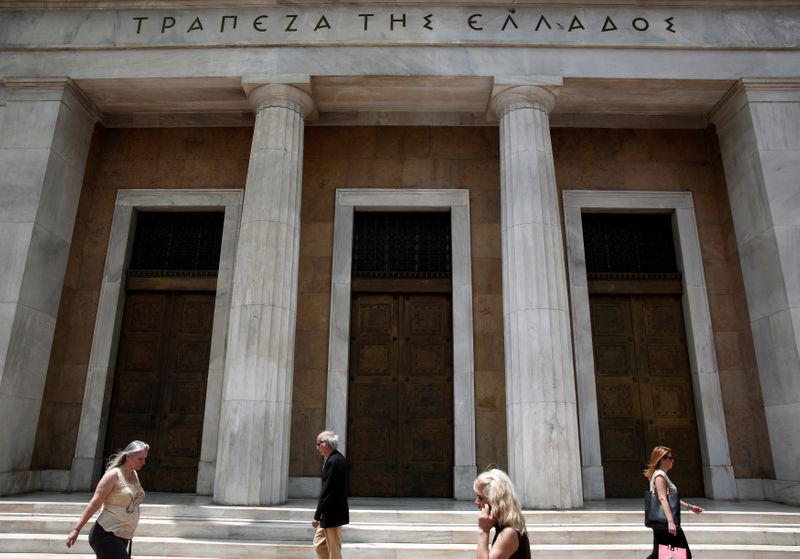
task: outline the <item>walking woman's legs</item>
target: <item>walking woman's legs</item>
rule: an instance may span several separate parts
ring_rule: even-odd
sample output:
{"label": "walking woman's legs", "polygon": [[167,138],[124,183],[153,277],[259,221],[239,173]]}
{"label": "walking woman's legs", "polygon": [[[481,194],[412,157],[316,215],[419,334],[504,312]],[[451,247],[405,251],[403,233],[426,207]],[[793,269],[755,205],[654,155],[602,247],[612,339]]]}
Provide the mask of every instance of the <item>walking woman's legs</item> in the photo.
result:
{"label": "walking woman's legs", "polygon": [[90,532],[89,537],[89,543],[98,559],[128,559],[128,554],[127,550],[128,544],[128,540],[123,539],[103,529],[99,524],[95,523]]}

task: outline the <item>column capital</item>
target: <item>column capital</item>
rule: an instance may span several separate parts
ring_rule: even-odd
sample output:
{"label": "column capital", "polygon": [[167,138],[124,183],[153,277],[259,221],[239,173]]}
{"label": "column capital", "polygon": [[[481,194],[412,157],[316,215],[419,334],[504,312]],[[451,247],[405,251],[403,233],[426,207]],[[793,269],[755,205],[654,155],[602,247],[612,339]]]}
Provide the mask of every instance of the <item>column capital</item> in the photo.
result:
{"label": "column capital", "polygon": [[499,118],[514,107],[538,107],[548,113],[554,108],[560,88],[563,84],[563,80],[559,77],[507,78],[496,77],[490,99],[490,115]]}
{"label": "column capital", "polygon": [[267,106],[283,106],[295,110],[305,118],[313,117],[316,112],[316,106],[311,93],[310,76],[267,76],[261,77],[253,76],[242,78],[242,85],[251,106],[256,113]]}

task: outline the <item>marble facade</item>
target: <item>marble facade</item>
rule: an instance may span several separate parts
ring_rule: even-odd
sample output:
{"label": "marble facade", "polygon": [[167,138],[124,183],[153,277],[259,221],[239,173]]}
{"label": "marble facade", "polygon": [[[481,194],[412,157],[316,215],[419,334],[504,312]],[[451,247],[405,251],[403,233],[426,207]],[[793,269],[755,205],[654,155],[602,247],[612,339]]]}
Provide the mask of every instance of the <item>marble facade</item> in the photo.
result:
{"label": "marble facade", "polygon": [[[491,430],[506,433],[505,454],[494,458],[510,470],[526,507],[568,508],[604,498],[580,231],[580,208],[672,211],[684,288],[683,300],[707,496],[715,498],[756,497],[800,503],[800,339],[798,223],[800,212],[800,77],[796,62],[798,8],[782,0],[768,10],[742,2],[699,2],[699,8],[584,5],[558,9],[531,2],[421,8],[404,2],[306,6],[277,2],[261,11],[230,0],[213,8],[168,2],[158,11],[132,0],[114,11],[88,0],[65,10],[26,11],[14,2],[0,2],[0,251],[4,263],[0,312],[0,412],[8,428],[0,438],[0,495],[35,489],[89,490],[99,467],[118,333],[122,275],[133,207],[225,207],[226,217],[198,490],[224,504],[273,504],[315,491],[309,467],[293,465],[294,450],[314,428],[346,429],[347,341],[349,324],[349,234],[354,208],[450,208],[453,232],[455,498],[470,498],[470,480],[481,466],[485,367],[478,357],[479,292],[474,268],[487,240],[474,238],[474,177],[433,167],[426,178],[414,168],[430,156],[406,145],[407,158],[376,152],[360,163],[372,179],[355,185],[355,162],[337,170],[339,177],[307,177],[306,130],[356,127],[482,127],[496,130],[498,165],[489,186],[497,185],[499,222],[480,230],[497,235],[502,276],[502,302],[490,300],[504,318],[498,337],[505,394],[492,409]],[[35,450],[54,435],[37,431],[57,327],[64,309],[62,294],[79,206],[89,194],[90,141],[104,130],[237,128],[252,129],[246,178],[224,194],[215,184],[185,178],[180,190],[170,187],[170,168],[144,186],[102,167],[97,172],[119,190],[98,303],[71,466],[36,468]],[[550,135],[555,129],[702,130],[714,126],[726,192],[723,206],[672,167],[673,183],[663,188],[589,165],[592,156],[612,148],[573,138],[590,155],[572,169],[562,169]],[[315,263],[328,264],[328,286],[317,287],[328,333],[324,365],[296,363],[305,242],[326,242]],[[711,254],[735,259],[741,271],[753,365],[724,366],[722,317],[741,307],[732,287],[723,306],[709,284]],[[771,452],[767,467],[747,469],[732,450],[730,415],[743,404],[745,380],[758,377]],[[338,184],[335,201],[319,202],[321,231],[306,225],[300,202],[329,180]],[[324,388],[304,409],[321,413],[298,427],[296,374]],[[642,174],[668,157],[645,142],[614,158],[641,158]],[[730,218],[732,242],[698,218],[701,203]],[[592,190],[565,187],[579,171]],[[470,145],[449,152],[455,160],[469,160]]]}

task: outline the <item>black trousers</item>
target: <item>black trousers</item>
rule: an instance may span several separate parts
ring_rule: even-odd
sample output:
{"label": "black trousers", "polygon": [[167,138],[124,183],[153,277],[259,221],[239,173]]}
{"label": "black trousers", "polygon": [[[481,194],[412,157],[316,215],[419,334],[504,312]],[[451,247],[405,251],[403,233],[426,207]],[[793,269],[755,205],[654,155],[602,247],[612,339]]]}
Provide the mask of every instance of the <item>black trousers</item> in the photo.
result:
{"label": "black trousers", "polygon": [[653,549],[651,555],[646,559],[658,559],[658,545],[665,545],[684,548],[687,550],[687,559],[691,559],[692,555],[690,550],[684,533],[682,529],[678,526],[676,535],[672,536],[667,530],[653,529]]}
{"label": "black trousers", "polygon": [[95,554],[98,559],[130,559],[130,540],[118,537],[114,534],[103,529],[96,521],[89,534],[89,543]]}

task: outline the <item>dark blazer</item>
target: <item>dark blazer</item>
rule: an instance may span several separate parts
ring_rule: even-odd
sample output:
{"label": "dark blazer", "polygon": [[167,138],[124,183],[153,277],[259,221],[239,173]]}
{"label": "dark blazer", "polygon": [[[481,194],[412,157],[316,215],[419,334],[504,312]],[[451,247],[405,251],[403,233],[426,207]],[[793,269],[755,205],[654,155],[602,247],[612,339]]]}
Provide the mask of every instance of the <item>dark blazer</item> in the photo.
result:
{"label": "dark blazer", "polygon": [[344,525],[349,523],[349,509],[347,500],[348,466],[345,457],[335,449],[325,461],[322,472],[321,492],[314,518],[319,521],[322,528],[332,528]]}

